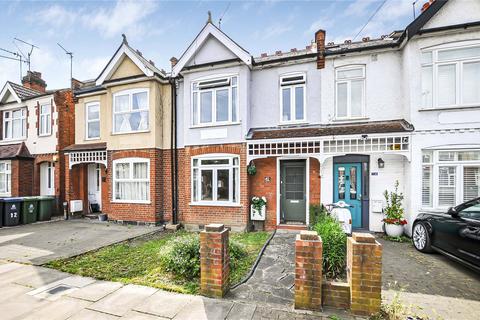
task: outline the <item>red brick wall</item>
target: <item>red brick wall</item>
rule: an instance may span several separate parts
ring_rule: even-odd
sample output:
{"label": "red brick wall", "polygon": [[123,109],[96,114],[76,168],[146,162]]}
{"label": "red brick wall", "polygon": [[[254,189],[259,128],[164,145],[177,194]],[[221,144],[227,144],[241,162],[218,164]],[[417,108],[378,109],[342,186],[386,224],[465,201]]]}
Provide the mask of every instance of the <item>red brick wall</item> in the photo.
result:
{"label": "red brick wall", "polygon": [[[277,157],[270,157],[268,158],[253,160],[257,169],[257,173],[253,176],[249,176],[249,185],[250,197],[257,196],[265,196],[267,199],[267,209],[265,227],[267,230],[271,230],[275,228],[277,224],[277,195],[280,193],[277,190]],[[309,183],[309,198],[310,204],[320,204],[320,188],[321,184],[320,177],[320,164],[318,160],[314,158],[310,158],[310,169],[309,174],[310,178]]]}
{"label": "red brick wall", "polygon": [[11,161],[11,197],[24,196],[29,196],[33,194],[34,167],[34,163],[33,159],[19,159]]}
{"label": "red brick wall", "polygon": [[[179,219],[181,223],[201,226],[212,223],[221,223],[231,227],[242,228],[246,228],[248,221],[249,208],[248,193],[248,184],[246,168],[246,144],[226,144],[224,145],[196,146],[192,147],[186,147],[182,150],[179,150],[179,189]],[[191,158],[195,156],[215,153],[226,153],[240,156],[240,206],[207,206],[191,205]]]}

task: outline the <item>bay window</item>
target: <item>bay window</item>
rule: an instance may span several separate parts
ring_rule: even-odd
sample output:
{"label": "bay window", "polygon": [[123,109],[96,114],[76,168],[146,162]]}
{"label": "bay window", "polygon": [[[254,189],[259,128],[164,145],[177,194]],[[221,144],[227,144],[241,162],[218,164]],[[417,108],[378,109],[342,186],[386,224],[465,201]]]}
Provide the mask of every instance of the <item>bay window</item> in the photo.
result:
{"label": "bay window", "polygon": [[4,139],[9,139],[13,140],[18,139],[26,139],[26,108],[21,109],[11,110],[3,112],[3,117]]}
{"label": "bay window", "polygon": [[96,139],[100,137],[100,106],[98,102],[94,102],[86,104],[86,138],[89,139]]}
{"label": "bay window", "polygon": [[52,123],[51,118],[52,120],[52,110],[51,105],[47,104],[49,105],[42,105],[40,106],[39,125],[39,135],[41,136],[50,135],[51,133]]}
{"label": "bay window", "polygon": [[192,203],[219,204],[238,204],[240,191],[239,160],[239,156],[211,155],[192,158]]}
{"label": "bay window", "polygon": [[238,76],[226,76],[219,78],[210,78],[192,83],[192,125],[209,125],[233,123],[238,121]]}
{"label": "bay window", "polygon": [[471,44],[462,46],[452,47],[450,44],[449,47],[442,46],[436,49],[425,50],[422,54],[421,64],[422,66],[422,96],[421,103],[423,108],[450,107],[476,105],[480,105],[480,44]]}
{"label": "bay window", "polygon": [[126,158],[126,159],[113,160],[113,188],[114,202],[144,203],[148,203],[150,199],[150,163],[149,159],[135,158]]}
{"label": "bay window", "polygon": [[426,208],[444,208],[454,206],[480,196],[480,150],[424,150],[422,158],[423,162],[422,167],[422,206]]}
{"label": "bay window", "polygon": [[149,93],[148,89],[132,89],[116,93],[113,96],[113,133],[123,133],[140,132],[149,130]]}
{"label": "bay window", "polygon": [[305,93],[306,87],[306,78],[305,74],[291,74],[280,77],[280,80],[281,122],[290,122],[305,121],[306,97]]}
{"label": "bay window", "polygon": [[365,66],[350,66],[346,67],[337,68],[335,72],[336,88],[336,118],[342,119],[343,118],[357,118],[365,116]]}
{"label": "bay window", "polygon": [[9,161],[0,161],[0,195],[5,196],[10,196],[11,194],[11,162]]}

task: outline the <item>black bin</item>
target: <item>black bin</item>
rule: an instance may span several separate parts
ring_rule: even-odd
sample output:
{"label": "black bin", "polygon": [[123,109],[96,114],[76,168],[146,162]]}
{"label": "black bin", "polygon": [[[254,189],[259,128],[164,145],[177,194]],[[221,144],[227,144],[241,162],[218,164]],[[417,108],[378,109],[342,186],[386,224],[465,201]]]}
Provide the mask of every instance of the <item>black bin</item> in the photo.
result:
{"label": "black bin", "polygon": [[3,217],[3,225],[6,226],[15,226],[19,224],[20,220],[21,206],[23,198],[4,198],[3,200],[4,204]]}
{"label": "black bin", "polygon": [[4,207],[4,199],[2,198],[0,198],[0,229],[3,225]]}

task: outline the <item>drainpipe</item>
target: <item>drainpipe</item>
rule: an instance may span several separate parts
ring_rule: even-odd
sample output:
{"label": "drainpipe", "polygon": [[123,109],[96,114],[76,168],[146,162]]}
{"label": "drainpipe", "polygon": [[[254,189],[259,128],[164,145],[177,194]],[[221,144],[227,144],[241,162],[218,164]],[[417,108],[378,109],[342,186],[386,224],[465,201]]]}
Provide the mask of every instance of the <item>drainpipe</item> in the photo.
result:
{"label": "drainpipe", "polygon": [[176,130],[176,82],[174,78],[170,78],[169,80],[171,87],[171,128],[170,151],[171,175],[171,185],[172,207],[172,224],[178,224],[177,213],[177,162],[177,152],[176,148],[177,146],[176,139],[177,141]]}
{"label": "drainpipe", "polygon": [[177,103],[176,105],[177,97],[177,93],[176,86],[177,82],[175,79],[173,89],[174,93],[173,94],[174,98],[173,102],[174,106],[174,117],[173,115],[174,121],[174,163],[175,161],[174,170],[174,175],[175,195],[174,199],[175,203],[175,208],[174,223],[178,225],[178,152],[177,137],[178,133],[177,126]]}

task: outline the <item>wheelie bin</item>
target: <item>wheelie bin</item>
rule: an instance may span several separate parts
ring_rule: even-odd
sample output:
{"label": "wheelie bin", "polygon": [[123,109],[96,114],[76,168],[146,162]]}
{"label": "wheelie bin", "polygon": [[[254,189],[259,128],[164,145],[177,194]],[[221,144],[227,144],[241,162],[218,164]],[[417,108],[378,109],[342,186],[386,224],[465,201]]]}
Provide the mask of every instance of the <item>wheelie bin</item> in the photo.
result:
{"label": "wheelie bin", "polygon": [[11,198],[4,198],[3,223],[4,226],[15,226],[19,224],[20,222],[21,205],[22,205],[23,198],[13,197]]}
{"label": "wheelie bin", "polygon": [[37,218],[38,214],[39,201],[38,197],[23,197],[23,201],[21,215],[21,223],[23,224],[27,224],[35,222],[39,219]]}

